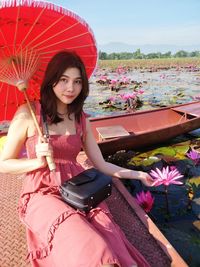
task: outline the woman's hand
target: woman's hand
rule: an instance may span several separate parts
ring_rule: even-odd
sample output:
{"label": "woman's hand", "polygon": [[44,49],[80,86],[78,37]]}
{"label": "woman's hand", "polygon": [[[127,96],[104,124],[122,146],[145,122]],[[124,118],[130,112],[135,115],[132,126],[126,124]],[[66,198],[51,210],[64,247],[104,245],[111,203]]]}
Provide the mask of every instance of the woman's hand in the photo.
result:
{"label": "woman's hand", "polygon": [[149,174],[145,172],[140,171],[138,172],[139,174],[138,179],[146,186],[152,186],[152,185],[154,181],[154,180]]}
{"label": "woman's hand", "polygon": [[52,148],[50,144],[46,142],[45,141],[43,138],[39,137],[38,143],[35,148],[36,152],[37,160],[38,158],[40,168],[46,167],[47,166],[47,162],[46,157],[53,157],[53,152]]}

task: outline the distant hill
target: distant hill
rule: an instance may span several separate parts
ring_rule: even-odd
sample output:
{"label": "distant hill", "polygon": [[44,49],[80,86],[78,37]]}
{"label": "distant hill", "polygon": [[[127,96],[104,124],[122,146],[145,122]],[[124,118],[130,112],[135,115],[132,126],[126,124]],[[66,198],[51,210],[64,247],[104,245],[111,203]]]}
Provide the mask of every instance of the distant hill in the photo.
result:
{"label": "distant hill", "polygon": [[176,53],[177,51],[184,50],[188,52],[196,51],[200,51],[200,44],[198,45],[173,45],[167,44],[153,45],[149,44],[141,45],[133,45],[120,42],[111,42],[113,43],[101,44],[103,45],[98,45],[98,49],[102,51],[103,52],[110,53],[114,52],[118,53],[123,52],[134,52],[138,49],[140,49],[142,53],[146,54],[151,53],[156,53],[158,52],[165,53],[169,51],[173,52],[171,53]]}

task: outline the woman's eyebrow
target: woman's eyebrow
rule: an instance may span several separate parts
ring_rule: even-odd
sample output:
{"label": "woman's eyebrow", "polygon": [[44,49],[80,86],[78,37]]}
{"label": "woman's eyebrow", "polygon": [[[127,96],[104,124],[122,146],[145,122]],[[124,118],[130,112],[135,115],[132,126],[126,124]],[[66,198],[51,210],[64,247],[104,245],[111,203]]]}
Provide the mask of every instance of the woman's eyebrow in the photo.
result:
{"label": "woman's eyebrow", "polygon": [[[65,74],[64,74],[60,77],[64,77],[69,78],[71,77]],[[82,77],[80,76],[76,77],[73,79],[82,79]]]}

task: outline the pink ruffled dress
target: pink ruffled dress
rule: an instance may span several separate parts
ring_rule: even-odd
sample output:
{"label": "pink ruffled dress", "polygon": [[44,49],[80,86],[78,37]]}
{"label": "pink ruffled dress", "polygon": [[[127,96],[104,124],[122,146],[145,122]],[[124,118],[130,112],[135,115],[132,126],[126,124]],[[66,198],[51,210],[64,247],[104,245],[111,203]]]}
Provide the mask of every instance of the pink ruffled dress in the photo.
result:
{"label": "pink ruffled dress", "polygon": [[[84,170],[82,166],[76,160],[77,156],[81,149],[82,145],[81,138],[85,131],[85,117],[83,113],[80,124],[76,123],[76,134],[72,135],[51,135],[50,142],[53,148],[54,158],[56,165],[56,172],[54,173],[45,168],[27,173],[25,178],[19,203],[19,214],[21,221],[25,224],[26,228],[28,249],[28,257],[33,267],[99,267],[106,264],[115,264],[122,267],[140,266],[145,267],[150,266],[143,257],[129,242],[119,227],[113,220],[111,215],[105,203],[101,203],[98,207],[92,210],[87,214],[77,211],[69,206],[60,199],[58,188],[59,184]],[[37,134],[26,139],[26,144],[27,154],[29,158],[35,158],[35,146],[38,140]],[[36,114],[37,118],[40,123],[40,104],[36,101]]]}

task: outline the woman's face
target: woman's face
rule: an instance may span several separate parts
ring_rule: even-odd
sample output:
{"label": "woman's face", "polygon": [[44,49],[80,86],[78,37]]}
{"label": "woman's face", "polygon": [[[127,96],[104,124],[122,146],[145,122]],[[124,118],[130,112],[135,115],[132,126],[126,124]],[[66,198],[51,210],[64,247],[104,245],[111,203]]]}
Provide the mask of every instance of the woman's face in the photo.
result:
{"label": "woman's face", "polygon": [[77,68],[67,68],[60,78],[58,82],[54,87],[53,85],[53,90],[58,100],[64,104],[71,104],[77,97],[80,93],[82,89],[82,80],[80,70]]}

